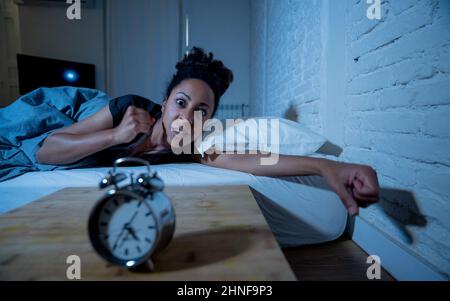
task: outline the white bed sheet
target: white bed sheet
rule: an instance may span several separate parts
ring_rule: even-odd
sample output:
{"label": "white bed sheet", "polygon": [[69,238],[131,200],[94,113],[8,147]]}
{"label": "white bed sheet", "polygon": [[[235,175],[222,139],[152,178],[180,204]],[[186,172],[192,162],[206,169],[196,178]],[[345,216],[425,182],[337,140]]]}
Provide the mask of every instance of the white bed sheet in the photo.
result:
{"label": "white bed sheet", "polygon": [[[246,184],[250,186],[253,194],[275,236],[282,247],[319,243],[335,239],[341,235],[345,229],[347,218],[346,210],[335,193],[331,191],[321,177],[313,176],[304,176],[284,178],[262,177],[242,172],[212,167],[196,163],[178,163],[174,164],[152,165],[167,186],[239,185]],[[4,213],[22,206],[44,196],[66,187],[86,187],[97,186],[101,179],[110,168],[81,169],[41,172],[30,172],[21,176],[0,183],[0,213]],[[145,171],[145,167],[119,167],[120,171],[139,173]]]}

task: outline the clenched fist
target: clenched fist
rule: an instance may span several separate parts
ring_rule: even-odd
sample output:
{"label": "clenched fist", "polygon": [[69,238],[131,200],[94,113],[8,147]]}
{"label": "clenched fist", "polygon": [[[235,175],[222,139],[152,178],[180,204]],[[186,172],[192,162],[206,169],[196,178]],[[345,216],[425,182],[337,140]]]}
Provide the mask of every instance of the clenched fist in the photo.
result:
{"label": "clenched fist", "polygon": [[145,134],[149,133],[151,128],[157,119],[151,116],[148,112],[143,109],[133,106],[127,107],[127,109],[121,122],[114,130],[114,139],[117,144],[128,143],[134,139],[140,132]]}
{"label": "clenched fist", "polygon": [[378,201],[380,190],[377,175],[374,169],[366,165],[344,163],[333,161],[328,161],[322,173],[322,175],[329,185],[338,195],[350,214],[351,215],[356,215],[359,211],[359,206],[364,208]]}

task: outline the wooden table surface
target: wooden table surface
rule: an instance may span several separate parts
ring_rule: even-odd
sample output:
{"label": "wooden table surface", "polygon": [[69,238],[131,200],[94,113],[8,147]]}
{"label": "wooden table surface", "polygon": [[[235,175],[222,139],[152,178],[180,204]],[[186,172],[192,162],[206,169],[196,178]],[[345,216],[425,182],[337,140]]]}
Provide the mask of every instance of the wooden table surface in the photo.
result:
{"label": "wooden table surface", "polygon": [[54,193],[9,213],[0,216],[0,280],[67,280],[66,271],[69,266],[66,262],[68,255],[78,255],[81,260],[81,280],[296,280],[294,275],[267,224],[248,186],[209,186],[207,187],[166,187],[165,191],[173,202],[176,214],[176,229],[173,239],[166,249],[155,258],[155,271],[151,273],[143,273],[131,272],[126,269],[108,264],[97,255],[90,243],[87,232],[87,220],[94,203],[105,193],[95,188],[67,188]]}

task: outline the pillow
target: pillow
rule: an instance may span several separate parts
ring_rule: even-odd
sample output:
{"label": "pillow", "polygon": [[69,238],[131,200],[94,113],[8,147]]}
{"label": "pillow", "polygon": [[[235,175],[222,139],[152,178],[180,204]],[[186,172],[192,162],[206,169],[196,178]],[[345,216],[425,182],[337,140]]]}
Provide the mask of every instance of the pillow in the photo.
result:
{"label": "pillow", "polygon": [[234,151],[246,152],[246,153],[259,151],[263,153],[275,153],[285,155],[291,155],[304,156],[312,154],[327,142],[327,139],[309,129],[305,126],[297,122],[282,118],[272,117],[257,117],[244,120],[240,119],[234,120],[233,119],[225,120],[212,119],[207,121],[203,127],[203,134],[198,137],[195,141],[195,145],[198,151],[203,157],[205,153],[210,154],[215,152]]}

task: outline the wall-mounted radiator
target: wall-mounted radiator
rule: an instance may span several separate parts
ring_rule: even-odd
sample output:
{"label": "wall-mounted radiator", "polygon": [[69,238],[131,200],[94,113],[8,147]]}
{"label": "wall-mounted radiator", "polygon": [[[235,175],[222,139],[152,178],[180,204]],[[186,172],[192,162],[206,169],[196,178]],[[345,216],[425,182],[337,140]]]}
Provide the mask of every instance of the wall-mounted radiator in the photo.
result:
{"label": "wall-mounted radiator", "polygon": [[221,119],[233,118],[234,119],[247,117],[248,113],[248,105],[244,104],[220,104],[218,109],[214,118]]}

